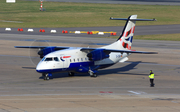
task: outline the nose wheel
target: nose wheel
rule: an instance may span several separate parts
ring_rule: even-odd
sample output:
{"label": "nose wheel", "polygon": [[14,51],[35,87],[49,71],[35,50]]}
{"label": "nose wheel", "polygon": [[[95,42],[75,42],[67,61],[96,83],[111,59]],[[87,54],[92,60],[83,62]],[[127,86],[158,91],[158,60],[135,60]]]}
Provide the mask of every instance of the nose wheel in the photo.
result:
{"label": "nose wheel", "polygon": [[43,73],[42,75],[44,78],[44,80],[49,80],[49,78],[48,74]]}
{"label": "nose wheel", "polygon": [[69,77],[70,76],[74,76],[74,72],[68,72]]}

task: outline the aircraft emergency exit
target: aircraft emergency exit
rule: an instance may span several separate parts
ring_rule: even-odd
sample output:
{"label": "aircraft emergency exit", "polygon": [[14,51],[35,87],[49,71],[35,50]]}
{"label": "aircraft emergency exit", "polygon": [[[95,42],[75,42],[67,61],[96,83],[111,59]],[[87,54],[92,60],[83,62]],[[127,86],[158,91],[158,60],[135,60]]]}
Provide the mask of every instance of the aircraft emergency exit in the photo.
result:
{"label": "aircraft emergency exit", "polygon": [[75,72],[76,73],[89,73],[91,77],[96,77],[97,70],[112,66],[113,65],[119,62],[124,62],[128,60],[128,56],[133,53],[150,54],[157,54],[157,52],[151,52],[137,51],[131,50],[132,42],[135,29],[135,25],[136,21],[155,21],[155,19],[137,19],[137,15],[132,15],[127,18],[109,18],[112,20],[124,20],[127,22],[126,23],[122,32],[122,33],[118,39],[113,43],[109,45],[98,48],[74,47],[51,46],[15,46],[15,48],[23,48],[40,49],[38,53],[38,54],[42,59],[38,64],[36,67],[36,71],[43,74],[44,80],[48,80],[50,76],[52,76],[53,73],[68,72],[69,76],[73,76]]}

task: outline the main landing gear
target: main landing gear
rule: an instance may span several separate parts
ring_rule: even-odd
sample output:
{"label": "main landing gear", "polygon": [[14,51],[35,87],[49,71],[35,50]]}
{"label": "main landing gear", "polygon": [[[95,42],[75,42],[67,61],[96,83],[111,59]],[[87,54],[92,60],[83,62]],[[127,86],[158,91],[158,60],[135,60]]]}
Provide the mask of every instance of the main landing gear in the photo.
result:
{"label": "main landing gear", "polygon": [[96,73],[95,73],[91,70],[90,70],[87,72],[91,75],[89,76],[92,77],[96,78],[97,77]]}
{"label": "main landing gear", "polygon": [[[52,75],[51,73],[47,74],[49,73],[42,73],[42,78],[43,76],[44,80],[49,80]],[[97,77],[96,73],[94,71],[90,70],[88,72],[90,75],[90,77]],[[69,77],[70,76],[74,76],[74,72],[68,72]]]}

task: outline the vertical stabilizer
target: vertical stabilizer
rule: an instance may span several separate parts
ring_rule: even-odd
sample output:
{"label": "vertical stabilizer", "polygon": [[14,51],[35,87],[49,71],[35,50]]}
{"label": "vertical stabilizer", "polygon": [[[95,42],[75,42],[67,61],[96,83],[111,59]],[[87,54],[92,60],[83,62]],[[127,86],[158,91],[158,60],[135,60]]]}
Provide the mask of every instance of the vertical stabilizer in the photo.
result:
{"label": "vertical stabilizer", "polygon": [[117,41],[120,41],[122,48],[127,49],[129,49],[130,51],[131,47],[133,38],[135,27],[136,20],[135,22],[136,18],[137,20],[137,15],[132,15],[131,17],[130,15],[123,30],[121,35],[118,39]]}
{"label": "vertical stabilizer", "polygon": [[132,15],[127,18],[112,18],[112,17],[109,19],[114,20],[125,20],[126,22],[126,23],[122,32],[120,36],[117,41],[107,46],[102,47],[102,48],[117,49],[127,50],[131,50],[132,43],[133,39],[133,36],[134,34],[136,21],[156,21],[156,19],[137,19],[137,15]]}

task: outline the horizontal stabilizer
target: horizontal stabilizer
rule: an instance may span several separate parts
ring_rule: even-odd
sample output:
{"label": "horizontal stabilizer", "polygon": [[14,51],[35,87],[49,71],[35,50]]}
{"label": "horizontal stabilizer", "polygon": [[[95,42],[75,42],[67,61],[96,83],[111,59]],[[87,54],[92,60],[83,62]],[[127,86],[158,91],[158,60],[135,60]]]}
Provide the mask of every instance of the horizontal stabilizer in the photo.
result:
{"label": "horizontal stabilizer", "polygon": [[[155,18],[153,19],[129,19],[131,21],[157,21]],[[127,21],[128,19],[129,18],[116,18],[110,17],[110,20],[123,20]]]}

